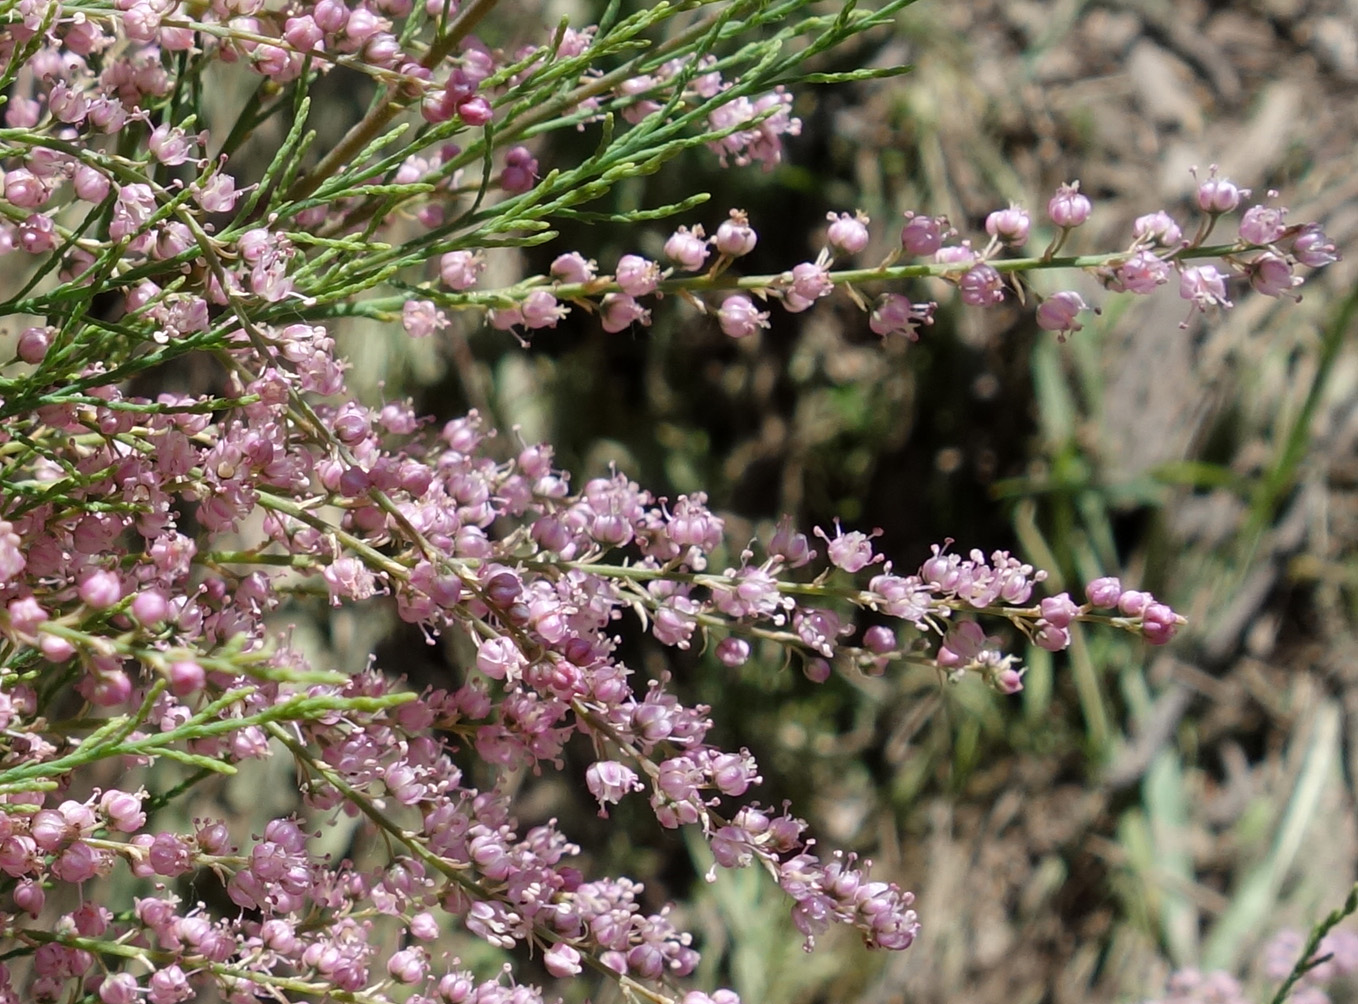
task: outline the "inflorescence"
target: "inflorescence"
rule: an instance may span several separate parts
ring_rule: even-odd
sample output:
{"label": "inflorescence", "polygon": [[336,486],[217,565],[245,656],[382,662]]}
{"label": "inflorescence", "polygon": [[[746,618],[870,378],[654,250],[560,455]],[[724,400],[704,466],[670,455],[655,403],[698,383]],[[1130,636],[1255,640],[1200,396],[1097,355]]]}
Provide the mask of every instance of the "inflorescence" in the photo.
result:
{"label": "inflorescence", "polygon": [[[760,804],[755,756],[709,743],[710,708],[680,704],[666,678],[644,679],[616,655],[621,622],[632,618],[665,647],[709,646],[725,667],[783,650],[815,681],[911,663],[1015,693],[1024,671],[989,623],[1057,652],[1080,622],[1121,628],[1163,645],[1184,620],[1148,593],[1099,577],[1079,595],[1036,596],[1045,574],[1008,553],[937,547],[916,566],[898,569],[865,533],[834,526],[800,534],[786,518],[766,541],[732,542],[702,493],[662,499],[617,473],[575,486],[545,444],[504,447],[475,413],[433,429],[401,401],[371,408],[352,399],[328,322],[360,313],[430,336],[467,308],[522,336],[586,309],[610,332],[648,323],[655,297],[679,294],[739,339],[769,326],[757,300],[802,312],[839,288],[862,305],[873,333],[916,338],[936,305],[859,287],[934,275],[952,283],[964,304],[988,308],[1020,288],[1027,269],[1083,267],[1113,290],[1143,294],[1175,278],[1194,309],[1226,306],[1233,276],[1272,296],[1291,295],[1297,266],[1332,262],[1335,248],[1317,226],[1285,224],[1283,208],[1247,206],[1232,244],[1207,247],[1212,228],[1248,196],[1213,171],[1198,192],[1205,219],[1191,238],[1163,211],[1139,219],[1127,249],[1084,259],[1056,257],[1092,207],[1073,184],[1047,206],[1055,238],[1039,258],[1004,257],[1028,241],[1030,215],[1016,206],[992,214],[978,249],[940,218],[907,213],[898,248],[875,266],[835,270],[870,245],[864,214],[830,214],[823,254],[776,275],[737,277],[731,269],[759,240],[745,213],[674,231],[659,262],[629,253],[604,275],[584,252],[563,251],[545,274],[497,291],[478,288],[488,252],[550,239],[550,223],[629,175],[699,146],[729,165],[775,166],[800,126],[766,45],[720,61],[710,52],[743,4],[718,5],[647,50],[635,41],[680,10],[664,4],[603,29],[561,27],[542,45],[495,52],[471,32],[493,3],[445,0],[118,0],[114,3],[21,1],[0,5],[4,108],[0,251],[24,281],[2,310],[25,321],[0,387],[0,868],[0,943],[28,966],[22,990],[0,964],[0,999],[59,1000],[86,988],[107,1004],[190,1001],[209,983],[232,1002],[273,996],[416,1001],[534,1004],[542,992],[505,974],[486,980],[427,947],[453,922],[498,948],[529,947],[560,978],[593,968],[660,1002],[699,960],[690,936],[642,906],[636,881],[582,875],[575,845],[552,823],[522,831],[507,790],[475,788],[453,760],[458,749],[504,771],[560,769],[568,742],[593,751],[585,782],[604,814],[623,798],[646,800],[662,828],[697,827],[720,868],[763,867],[786,893],[807,944],[835,923],[855,929],[870,947],[905,949],[919,930],[911,896],[852,854],[822,850],[790,807]],[[337,605],[384,601],[431,638],[454,632],[476,652],[443,686],[418,692],[374,668],[350,677],[312,667],[271,618],[299,595]],[[197,781],[276,754],[291,756],[308,807],[360,819],[391,853],[371,872],[324,858],[299,818],[278,818],[247,840],[213,817],[181,833],[158,811]],[[332,151],[310,151],[308,84],[338,69],[370,76],[383,97]],[[199,120],[203,69],[215,63],[260,77],[261,88],[226,137]],[[534,135],[565,127],[601,129],[612,141],[584,165],[544,172]],[[132,381],[191,353],[219,369],[215,391],[138,395]],[[244,184],[237,162],[250,135],[281,111],[294,122],[262,176]],[[92,784],[92,764],[179,766],[183,786]],[[1084,299],[1065,291],[1038,299],[1037,324],[1065,336],[1080,329]],[[175,878],[212,873],[239,912],[227,915],[174,893]],[[902,3],[806,22],[808,32],[866,30]],[[112,910],[94,893],[119,868],[141,881],[137,898]],[[730,991],[693,992],[684,1004],[735,1004]],[[396,945],[372,936],[377,916],[400,922]]]}

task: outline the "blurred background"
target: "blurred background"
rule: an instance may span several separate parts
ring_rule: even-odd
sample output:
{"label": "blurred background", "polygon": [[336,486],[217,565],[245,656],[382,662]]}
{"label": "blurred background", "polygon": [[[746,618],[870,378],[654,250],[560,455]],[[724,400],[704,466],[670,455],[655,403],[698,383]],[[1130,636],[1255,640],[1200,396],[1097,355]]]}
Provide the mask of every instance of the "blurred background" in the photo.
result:
{"label": "blurred background", "polygon": [[[963,234],[980,235],[986,213],[1016,201],[1039,219],[1055,186],[1078,178],[1096,209],[1067,249],[1094,252],[1126,247],[1134,217],[1160,208],[1193,223],[1191,167],[1215,164],[1241,186],[1279,190],[1293,222],[1320,220],[1347,258],[1306,281],[1300,304],[1240,292],[1234,311],[1192,319],[1173,289],[1138,300],[1077,286],[1103,312],[1063,346],[1021,306],[961,311],[944,285],[901,288],[914,299],[939,299],[939,321],[915,344],[880,341],[843,293],[798,316],[773,308],[771,330],[738,343],[676,298],[656,309],[653,327],[610,335],[579,311],[525,347],[467,315],[440,341],[411,342],[396,325],[351,325],[343,331],[356,389],[373,400],[408,396],[442,420],[479,408],[513,454],[518,440],[551,442],[577,485],[615,465],[658,495],[706,490],[736,547],[787,511],[800,524],[882,530],[881,550],[907,570],[947,537],[964,550],[1010,548],[1050,571],[1053,592],[1105,573],[1157,594],[1191,621],[1169,649],[1089,631],[1066,653],[1027,652],[1027,688],[1013,699],[908,673],[812,684],[770,652],[738,671],[651,644],[632,624],[624,653],[643,674],[672,673],[684,699],[712,704],[718,743],[754,751],[767,778],[766,802],[791,799],[823,842],[874,858],[877,872],[916,892],[924,934],[906,953],[867,953],[853,936],[828,936],[806,956],[779,889],[754,869],[705,882],[707,850],[657,826],[643,806],[621,805],[605,823],[581,783],[586,750],[559,776],[521,779],[523,824],[557,816],[585,849],[588,871],[635,876],[698,937],[705,958],[695,986],[731,985],[750,1004],[1121,1001],[1157,996],[1171,967],[1196,965],[1250,975],[1264,939],[1283,926],[1304,927],[1341,902],[1355,871],[1354,775],[1358,719],[1358,350],[1353,339],[1358,222],[1358,4],[1350,0],[1125,0],[920,0],[886,30],[829,55],[816,70],[911,64],[911,74],[866,85],[801,88],[795,100],[804,127],[775,171],[724,169],[705,150],[616,189],[610,209],[649,208],[709,190],[711,203],[674,222],[714,229],[732,206],[747,210],[761,240],[742,272],[780,272],[820,250],[827,212],[863,210],[873,219],[869,265],[896,243],[904,210],[946,213]],[[383,667],[422,683],[457,678],[458,652],[431,649],[389,617],[347,610],[298,628],[332,661],[357,669],[375,649]],[[628,229],[574,224],[541,249],[493,252],[484,288],[543,272],[556,254],[577,249],[609,271],[621,253],[658,255],[669,226]],[[586,25],[602,3],[547,4],[536,24],[506,3],[481,32],[492,47],[540,41],[561,16]],[[534,150],[545,166],[586,156],[597,137],[573,132],[546,136]],[[289,810],[250,789],[221,796],[263,816]],[[616,1000],[616,988],[584,982],[558,988],[569,999]],[[453,949],[492,973],[493,950],[456,938]],[[1035,277],[1039,291],[1066,288],[1070,278]]]}

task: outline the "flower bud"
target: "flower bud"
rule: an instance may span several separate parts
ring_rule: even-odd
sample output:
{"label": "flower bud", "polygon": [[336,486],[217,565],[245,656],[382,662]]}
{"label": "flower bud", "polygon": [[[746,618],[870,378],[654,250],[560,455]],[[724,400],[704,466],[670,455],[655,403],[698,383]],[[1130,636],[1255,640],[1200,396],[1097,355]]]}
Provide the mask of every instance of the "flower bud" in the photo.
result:
{"label": "flower bud", "polygon": [[719,225],[713,243],[719,253],[733,258],[744,256],[753,250],[757,242],[757,234],[749,224],[747,216],[743,210],[733,209],[730,213],[730,218]]}
{"label": "flower bud", "polygon": [[871,219],[858,210],[852,218],[846,213],[828,213],[827,218],[830,222],[827,232],[827,241],[833,251],[840,254],[853,255],[860,253],[868,244],[870,237],[867,225]]}
{"label": "flower bud", "polygon": [[1071,291],[1062,291],[1045,298],[1037,309],[1036,316],[1038,325],[1045,330],[1059,332],[1063,338],[1069,333],[1080,330],[1082,326],[1077,319],[1079,311],[1089,309],[1079,294]]}
{"label": "flower bud", "polygon": [[1064,229],[1080,226],[1089,218],[1092,208],[1090,200],[1079,191],[1079,181],[1061,185],[1048,204],[1048,214],[1053,223]]}
{"label": "flower bud", "polygon": [[1021,208],[1012,205],[1007,209],[993,212],[988,215],[985,224],[986,231],[992,237],[1009,246],[1020,246],[1027,241],[1031,224],[1029,214]]}
{"label": "flower bud", "polygon": [[912,212],[908,212],[904,215],[907,221],[901,232],[901,243],[904,251],[910,255],[920,257],[933,255],[941,248],[947,226],[947,219],[916,215]]}
{"label": "flower bud", "polygon": [[1196,195],[1199,208],[1213,216],[1235,210],[1243,197],[1249,194],[1249,189],[1242,190],[1228,179],[1217,176],[1218,169],[1216,165],[1210,165],[1208,178],[1199,184]]}
{"label": "flower bud", "polygon": [[762,328],[769,328],[769,312],[759,312],[749,297],[738,294],[726,297],[716,315],[723,333],[732,338],[744,338],[754,334]]}
{"label": "flower bud", "polygon": [[698,225],[691,230],[681,225],[664,243],[664,254],[681,269],[695,272],[701,270],[709,254],[708,244],[705,239],[702,227]]}

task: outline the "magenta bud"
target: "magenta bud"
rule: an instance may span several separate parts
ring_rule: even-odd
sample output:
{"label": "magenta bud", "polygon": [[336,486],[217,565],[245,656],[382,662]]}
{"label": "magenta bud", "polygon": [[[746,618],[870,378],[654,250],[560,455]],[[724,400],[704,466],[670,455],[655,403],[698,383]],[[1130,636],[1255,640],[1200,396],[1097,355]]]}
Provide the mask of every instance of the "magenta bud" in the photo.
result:
{"label": "magenta bud", "polygon": [[1086,588],[1086,595],[1088,600],[1093,606],[1105,609],[1115,607],[1122,592],[1120,580],[1115,577],[1104,577],[1091,581]]}
{"label": "magenta bud", "polygon": [[18,356],[22,361],[31,365],[36,365],[44,359],[51,343],[51,338],[48,329],[39,327],[28,327],[21,333],[16,346]]}
{"label": "magenta bud", "polygon": [[1092,210],[1092,205],[1089,199],[1079,191],[1079,181],[1061,185],[1048,204],[1048,214],[1053,223],[1064,229],[1074,228],[1081,225],[1088,220]]}
{"label": "magenta bud", "polygon": [[727,637],[716,646],[715,654],[719,661],[729,668],[735,668],[741,666],[748,660],[750,653],[750,644],[743,639],[734,637]]}
{"label": "magenta bud", "polygon": [[1021,208],[1011,205],[1009,208],[990,213],[985,221],[985,227],[988,234],[1005,244],[1011,246],[1020,246],[1028,240],[1031,223],[1029,214]]}
{"label": "magenta bud", "polygon": [[822,658],[816,657],[806,661],[803,667],[804,675],[814,683],[824,683],[830,678],[832,670],[829,662]]}
{"label": "magenta bud", "polygon": [[186,660],[173,662],[169,667],[168,676],[172,693],[178,697],[184,697],[196,692],[202,688],[207,680],[203,667],[194,661]]}
{"label": "magenta bud", "polygon": [[170,610],[168,602],[164,595],[158,591],[150,590],[137,593],[131,604],[131,611],[134,618],[142,625],[148,627],[155,627],[160,625],[168,618]]}
{"label": "magenta bud", "polygon": [[867,247],[870,237],[867,225],[871,220],[859,210],[853,217],[845,213],[828,213],[827,218],[830,222],[827,232],[827,242],[836,253],[851,255],[858,254]]}
{"label": "magenta bud", "polygon": [[898,641],[894,632],[888,627],[881,625],[875,625],[865,630],[863,638],[863,647],[876,654],[881,655],[896,650],[898,646]]}
{"label": "magenta bud", "polygon": [[744,256],[755,248],[757,241],[757,234],[749,224],[747,215],[742,210],[732,209],[728,219],[719,225],[713,242],[719,253],[734,258]]}

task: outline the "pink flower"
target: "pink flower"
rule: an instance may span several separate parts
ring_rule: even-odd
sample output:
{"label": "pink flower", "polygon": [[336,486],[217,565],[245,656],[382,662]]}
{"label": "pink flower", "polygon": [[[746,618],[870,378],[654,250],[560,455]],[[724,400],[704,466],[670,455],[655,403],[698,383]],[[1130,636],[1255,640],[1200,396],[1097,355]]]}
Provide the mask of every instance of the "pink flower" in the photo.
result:
{"label": "pink flower", "polygon": [[905,212],[906,222],[901,232],[901,244],[906,253],[913,256],[922,257],[933,255],[942,247],[942,243],[949,229],[946,218],[921,216],[911,212]]}
{"label": "pink flower", "polygon": [[660,268],[656,263],[640,256],[628,254],[621,257],[615,271],[615,278],[622,292],[632,298],[643,296],[655,291],[660,281]]}
{"label": "pink flower", "polygon": [[619,762],[610,760],[594,762],[586,771],[586,783],[589,790],[600,803],[600,815],[606,817],[606,805],[618,803],[628,792],[645,790],[638,780],[636,773],[629,767]]}
{"label": "pink flower", "polygon": [[1229,180],[1218,176],[1218,167],[1214,164],[1209,166],[1209,177],[1199,184],[1196,195],[1198,207],[1213,216],[1232,211],[1238,206],[1242,198],[1250,194],[1248,189],[1241,189]]}
{"label": "pink flower", "polygon": [[1001,274],[992,266],[983,263],[971,267],[959,280],[962,301],[969,306],[991,307],[1004,301],[1004,283]]}
{"label": "pink flower", "polygon": [[1340,257],[1332,240],[1326,235],[1318,224],[1305,225],[1293,241],[1293,253],[1300,263],[1309,267],[1318,268],[1339,261]]}
{"label": "pink flower", "polygon": [[405,303],[402,314],[402,327],[411,338],[425,338],[448,326],[450,322],[444,312],[439,310],[431,300],[410,300]]}
{"label": "pink flower", "polygon": [[1078,227],[1088,220],[1092,209],[1091,201],[1079,191],[1079,181],[1061,185],[1048,203],[1048,214],[1053,223],[1063,229]]}
{"label": "pink flower", "polygon": [[135,1004],[138,996],[138,986],[136,978],[132,974],[123,972],[109,975],[99,984],[98,995],[102,1004]]}
{"label": "pink flower", "polygon": [[750,644],[742,638],[728,637],[718,643],[715,653],[719,661],[729,668],[736,668],[744,664],[750,656]]}
{"label": "pink flower", "polygon": [[417,946],[396,952],[388,960],[387,971],[393,980],[400,984],[411,985],[422,981],[429,970],[429,959],[425,950]]}
{"label": "pink flower", "polygon": [[182,129],[163,123],[155,128],[148,140],[148,148],[160,163],[170,166],[182,164],[189,160],[193,150],[192,142]]}
{"label": "pink flower", "polygon": [[1071,291],[1062,291],[1054,294],[1044,299],[1037,309],[1036,316],[1038,325],[1043,329],[1060,333],[1062,341],[1070,333],[1081,330],[1082,326],[1077,319],[1080,311],[1089,309],[1079,294]]}
{"label": "pink flower", "polygon": [[936,250],[934,254],[934,261],[939,264],[959,266],[959,272],[970,266],[977,261],[979,256],[972,248],[969,241],[964,241],[957,245],[943,246]]}
{"label": "pink flower", "polygon": [[883,561],[883,556],[875,554],[871,543],[872,539],[881,535],[882,531],[878,529],[869,534],[865,534],[860,531],[845,532],[836,518],[834,538],[829,537],[822,528],[816,526],[812,532],[827,543],[827,556],[832,564],[853,575],[869,565]]}
{"label": "pink flower", "polygon": [[1139,294],[1147,294],[1168,281],[1171,273],[1169,265],[1150,251],[1142,249],[1116,268],[1107,280],[1107,285],[1115,291]]}
{"label": "pink flower", "polygon": [[592,260],[585,259],[579,252],[569,252],[559,256],[552,262],[549,270],[554,279],[566,283],[583,284],[592,280],[597,272],[597,264]]}
{"label": "pink flower", "polygon": [[1182,270],[1180,280],[1180,296],[1184,299],[1191,300],[1197,309],[1204,310],[1211,306],[1231,307],[1232,303],[1227,297],[1226,276],[1218,271],[1214,265],[1187,267]]}
{"label": "pink flower", "polygon": [[845,213],[836,214],[832,212],[827,214],[830,225],[827,230],[827,241],[831,249],[837,254],[852,255],[860,253],[867,246],[870,237],[867,225],[871,219],[858,210],[852,217]]}
{"label": "pink flower", "polygon": [[1284,220],[1287,210],[1282,208],[1260,205],[1255,205],[1246,210],[1242,217],[1239,229],[1240,238],[1247,243],[1258,245],[1268,245],[1279,239],[1285,231],[1286,227]]}
{"label": "pink flower", "polygon": [[543,961],[544,967],[554,976],[558,978],[567,978],[582,973],[581,957],[578,951],[563,941],[554,945],[544,954]]}
{"label": "pink flower", "polygon": [[516,194],[530,190],[538,177],[538,162],[526,147],[516,146],[506,152],[503,171],[500,176],[500,185],[507,193]]}
{"label": "pink flower", "polygon": [[1302,282],[1301,277],[1293,274],[1291,265],[1286,259],[1272,252],[1263,252],[1245,266],[1245,271],[1252,287],[1262,294],[1275,297],[1286,295],[1289,291]]}
{"label": "pink flower", "polygon": [[464,291],[475,286],[485,266],[484,256],[475,251],[458,250],[446,253],[440,259],[439,265],[441,281],[450,288],[457,291]]}
{"label": "pink flower", "polygon": [[708,241],[704,239],[703,228],[699,225],[690,230],[682,225],[665,241],[664,248],[666,256],[680,268],[687,271],[700,271],[709,255]]}
{"label": "pink flower", "polygon": [[738,294],[726,297],[716,315],[723,333],[733,338],[744,338],[769,327],[769,313],[758,311],[752,300],[746,296]]}
{"label": "pink flower", "polygon": [[22,539],[15,531],[12,523],[0,519],[0,583],[5,583],[17,577],[25,568],[27,564]]}
{"label": "pink flower", "polygon": [[31,171],[26,168],[17,168],[4,173],[3,181],[3,192],[5,200],[17,207],[27,209],[37,209],[46,203],[51,193],[49,186],[40,179]]}
{"label": "pink flower", "polygon": [[1164,211],[1156,212],[1138,217],[1133,223],[1133,236],[1138,243],[1150,243],[1165,247],[1177,246],[1182,240],[1182,231],[1178,224]]}
{"label": "pink flower", "polygon": [[990,213],[985,222],[985,228],[988,234],[1005,245],[1016,247],[1027,242],[1031,224],[1029,214],[1021,208],[1011,204],[1009,208]]}
{"label": "pink flower", "polygon": [[524,325],[531,330],[547,327],[555,328],[557,321],[569,314],[569,308],[561,305],[557,299],[550,291],[543,289],[535,289],[525,297],[520,307]]}
{"label": "pink flower", "polygon": [[603,298],[600,309],[601,325],[606,332],[615,333],[625,330],[635,323],[645,326],[650,324],[650,311],[643,308],[631,295],[612,293]]}
{"label": "pink flower", "polygon": [[918,326],[933,324],[933,312],[936,306],[933,302],[920,305],[913,304],[906,296],[895,293],[887,293],[882,296],[870,314],[869,329],[883,338],[893,335],[901,335],[912,341],[918,341]]}
{"label": "pink flower", "polygon": [[784,307],[791,312],[801,312],[813,305],[815,300],[830,294],[834,288],[834,282],[830,277],[826,261],[818,260],[814,262],[804,262],[796,265],[788,275],[788,287],[784,295]]}
{"label": "pink flower", "polygon": [[747,216],[743,210],[732,209],[728,219],[719,225],[713,243],[719,253],[734,258],[744,256],[753,250],[757,242],[756,232],[749,224]]}

